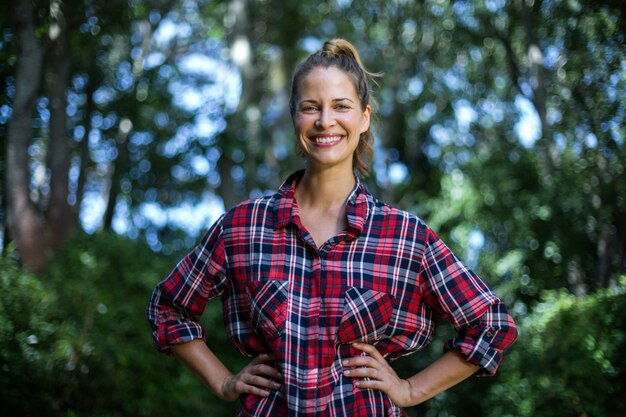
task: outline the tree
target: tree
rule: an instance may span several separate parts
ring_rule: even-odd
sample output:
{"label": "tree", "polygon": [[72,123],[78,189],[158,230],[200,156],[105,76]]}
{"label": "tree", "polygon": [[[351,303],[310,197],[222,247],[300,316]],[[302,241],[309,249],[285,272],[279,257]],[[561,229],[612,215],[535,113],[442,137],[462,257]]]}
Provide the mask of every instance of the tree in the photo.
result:
{"label": "tree", "polygon": [[[124,2],[79,1],[73,2],[54,1],[45,6],[30,1],[11,4],[11,24],[9,42],[1,44],[4,54],[15,41],[15,66],[9,66],[15,76],[6,78],[11,117],[6,128],[6,173],[3,199],[6,203],[8,240],[13,239],[20,258],[27,269],[41,273],[49,254],[57,251],[77,227],[80,215],[88,210],[85,205],[103,202],[102,218],[95,223],[108,230],[113,227],[115,213],[125,208],[133,213],[156,201],[166,207],[200,199],[207,186],[206,177],[190,167],[194,155],[200,157],[214,149],[215,131],[203,136],[187,121],[194,111],[173,100],[172,92],[182,87],[191,91],[191,84],[200,81],[195,74],[179,69],[185,64],[178,54],[189,55],[209,43],[200,41],[205,21],[197,19],[197,10],[189,10],[185,4],[171,1],[137,2],[134,7],[118,12]],[[192,35],[153,39],[154,32],[161,25],[168,26],[182,14],[184,18],[192,14],[196,17]],[[208,97],[214,109],[202,116],[215,125],[228,113],[222,98]],[[131,232],[153,238],[159,228],[148,222],[134,222],[130,214],[127,219]],[[219,56],[222,47],[218,46],[200,52],[227,66]],[[176,149],[175,141],[191,144]],[[167,113],[163,109],[173,104],[174,108]]]}
{"label": "tree", "polygon": [[[563,295],[568,303],[602,298],[603,287],[615,287],[626,266],[626,184],[624,140],[626,136],[625,15],[620,0],[574,0],[384,1],[172,0],[4,1],[0,15],[0,75],[4,81],[0,102],[0,138],[7,151],[0,158],[2,185],[3,254],[14,244],[25,267],[42,271],[48,254],[60,246],[74,228],[109,229],[147,243],[155,251],[167,254],[188,249],[212,219],[209,205],[230,207],[239,201],[275,190],[286,174],[303,165],[296,156],[292,125],[287,108],[290,76],[296,64],[330,37],[345,37],[355,43],[369,70],[383,73],[374,92],[380,112],[375,124],[376,154],[372,175],[364,181],[377,197],[422,216],[465,261],[497,289],[518,319],[541,317],[542,293],[561,288],[577,296]],[[460,415],[487,415],[482,396],[462,394],[488,387],[489,382],[475,382],[423,405],[421,411],[440,416],[448,409]],[[439,351],[411,360],[404,370],[412,373]],[[177,217],[181,206],[193,214]],[[544,340],[541,328],[532,338]]]}
{"label": "tree", "polygon": [[[15,16],[32,16],[30,27],[13,25],[14,38],[3,44],[2,53],[17,40],[40,51],[28,55],[49,63],[70,62],[70,66],[46,65],[45,83],[21,83],[37,64],[24,73],[9,65],[16,78],[7,78],[7,95],[11,103],[11,125],[7,127],[7,162],[21,169],[7,169],[6,203],[35,206],[18,219],[9,213],[9,223],[31,228],[30,236],[54,235],[60,242],[78,216],[96,212],[85,205],[102,205],[95,221],[80,217],[89,230],[108,227],[145,240],[156,250],[174,251],[192,243],[194,230],[174,221],[170,209],[183,205],[193,207],[219,194],[225,207],[276,188],[286,173],[301,165],[295,154],[292,128],[286,106],[291,71],[304,56],[338,33],[355,42],[370,70],[385,73],[375,94],[379,99],[377,159],[368,186],[384,199],[415,211],[450,235],[453,245],[466,248],[470,236],[485,242],[476,251],[485,270],[497,272],[497,281],[511,275],[513,292],[533,300],[540,289],[564,286],[579,292],[610,285],[624,258],[623,145],[624,130],[623,14],[616,2],[606,1],[591,9],[586,2],[455,2],[437,1],[415,2],[287,2],[234,0],[227,2],[138,1],[119,14],[120,3],[78,2],[66,11],[60,3],[23,13],[31,4],[12,8]],[[467,206],[453,201],[459,185],[467,194],[480,197]],[[71,46],[68,60],[51,59],[55,54],[68,54],[67,43]],[[17,234],[11,231],[21,254],[27,258]],[[34,171],[47,173],[40,182],[32,180]],[[53,43],[48,27],[60,28]],[[31,135],[13,135],[14,130],[29,129]],[[498,259],[516,259],[506,269]],[[50,240],[30,239],[36,245]],[[441,210],[458,206],[460,211]]]}
{"label": "tree", "polygon": [[40,272],[46,255],[47,243],[46,224],[30,197],[30,183],[28,149],[32,135],[32,117],[36,100],[38,96],[41,77],[42,49],[40,43],[35,34],[35,15],[32,2],[14,2],[11,14],[19,46],[15,82],[15,95],[13,105],[13,114],[7,129],[6,160],[6,182],[8,227],[16,242],[25,266],[30,269]]}

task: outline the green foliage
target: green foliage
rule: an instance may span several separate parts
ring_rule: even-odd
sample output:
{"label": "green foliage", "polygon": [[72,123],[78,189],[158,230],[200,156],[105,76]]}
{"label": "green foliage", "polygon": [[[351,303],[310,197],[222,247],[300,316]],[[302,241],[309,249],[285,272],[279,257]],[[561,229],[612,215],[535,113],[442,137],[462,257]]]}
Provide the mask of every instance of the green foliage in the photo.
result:
{"label": "green foliage", "polygon": [[[191,245],[190,235],[201,233],[200,222],[183,221],[179,214],[207,201],[222,200],[226,207],[276,188],[288,173],[303,164],[294,154],[293,126],[284,104],[293,67],[325,39],[341,36],[354,42],[370,70],[384,74],[374,92],[381,113],[375,126],[377,148],[375,166],[368,184],[375,194],[391,204],[414,210],[428,222],[441,223],[441,235],[462,249],[471,231],[481,231],[485,241],[479,265],[490,277],[500,259],[514,255],[517,260],[505,272],[512,293],[527,303],[535,301],[542,290],[564,287],[575,293],[594,292],[625,271],[626,201],[625,136],[626,92],[624,11],[617,0],[529,1],[317,1],[194,2],[137,0],[123,10],[101,1],[61,2],[72,52],[67,124],[76,192],[69,195],[89,232],[100,226],[90,209],[95,198],[110,199],[102,227],[111,229],[113,214],[125,222],[124,234],[148,242],[154,250],[171,253]],[[0,14],[0,76],[4,82],[0,99],[0,145],[11,113],[14,94],[17,42],[7,3]],[[33,117],[33,142],[29,157],[35,173],[45,167],[50,105],[43,90]],[[37,33],[45,44],[50,23],[49,3],[37,2]],[[45,179],[32,180],[30,195],[37,195],[40,208],[46,205],[48,186]],[[464,173],[464,196],[448,192],[458,172]],[[407,174],[390,181],[394,166]],[[238,44],[251,52],[235,59]],[[530,131],[532,138],[524,140],[519,130]],[[171,212],[147,216],[158,209]]]}
{"label": "green foliage", "polygon": [[[143,246],[109,234],[75,238],[63,252],[53,259],[43,280],[22,272],[14,261],[5,257],[0,260],[0,398],[5,413],[14,416],[42,415],[51,416],[140,416],[199,415],[211,409],[211,416],[234,416],[236,405],[219,402],[175,359],[154,352],[144,313],[146,304],[153,287],[173,265],[173,260],[162,258]],[[458,416],[564,417],[575,416],[601,417],[626,410],[626,360],[622,354],[626,349],[626,280],[623,276],[621,286],[580,297],[561,291],[548,291],[530,315],[517,317],[521,336],[505,356],[497,375],[492,378],[473,378],[421,405],[409,410],[409,415]],[[245,361],[230,347],[222,324],[220,302],[211,302],[207,307],[203,321],[212,335],[209,346],[233,370],[239,369]],[[426,366],[440,354],[442,341],[452,335],[450,326],[439,328],[436,339],[427,351],[401,359],[394,365],[405,378]]]}
{"label": "green foliage", "polygon": [[[497,377],[467,381],[409,412],[418,416],[600,416],[625,407],[624,376],[624,294],[602,290],[616,283],[626,266],[626,130],[625,13],[619,0],[517,1],[318,1],[194,2],[134,0],[124,9],[125,2],[61,2],[72,52],[67,124],[70,139],[74,207],[88,218],[90,201],[111,198],[117,214],[130,227],[122,232],[168,254],[190,246],[197,230],[175,221],[176,213],[148,217],[144,208],[190,207],[216,193],[227,205],[274,188],[302,161],[293,157],[293,127],[284,103],[293,66],[325,39],[340,36],[355,42],[368,69],[385,74],[374,94],[380,104],[375,167],[367,185],[385,201],[417,212],[503,297],[520,324],[520,339],[506,355]],[[79,236],[54,260],[41,280],[22,272],[12,260],[0,258],[0,404],[7,415],[89,416],[198,414],[233,415],[233,406],[219,403],[175,360],[154,353],[143,312],[151,290],[175,262],[113,235]],[[0,149],[4,144],[15,92],[17,40],[12,26],[9,1],[0,5]],[[42,88],[33,119],[33,138],[28,160],[33,172],[46,172],[50,104]],[[208,304],[204,322],[212,332],[211,346],[234,371],[243,363],[223,332],[219,301]],[[409,375],[434,361],[451,329],[440,329],[430,350],[398,361],[398,369]],[[50,4],[37,1],[36,34],[43,44],[50,34]],[[49,197],[45,175],[38,175],[28,190],[42,209]],[[518,132],[528,112],[540,118],[534,139],[524,142]],[[233,60],[236,39],[250,43],[250,68]],[[0,219],[9,196],[5,188],[5,152],[0,152]],[[204,56],[211,73],[184,67],[187,55]],[[201,104],[185,107],[182,95],[202,91]],[[225,72],[241,81],[241,93],[218,76]],[[406,169],[406,176],[390,180],[393,167]],[[101,222],[83,219],[83,226],[93,231]],[[119,135],[131,121],[127,138]],[[532,109],[522,112],[520,100]]]}
{"label": "green foliage", "polygon": [[622,285],[616,289],[602,291],[583,297],[577,297],[564,291],[550,291],[545,293],[541,303],[520,324],[520,338],[506,355],[500,370],[499,383],[491,386],[486,400],[490,405],[483,415],[487,416],[534,417],[572,417],[577,416],[600,417],[622,414],[626,409],[626,358],[626,317],[623,313],[626,308],[626,277],[622,277]]}
{"label": "green foliage", "polygon": [[[530,314],[517,316],[519,336],[511,348],[506,351],[497,373],[492,377],[470,378],[421,405],[407,410],[409,416],[446,417],[450,416],[517,417],[594,417],[623,416],[626,409],[626,340],[626,278],[622,276],[620,286],[579,297],[562,290],[545,291],[540,302]],[[452,329],[446,324],[437,328],[437,333],[430,347],[424,351],[395,361],[393,366],[402,377],[411,376],[431,363],[440,355],[443,342],[454,335]]]}
{"label": "green foliage", "polygon": [[[144,416],[199,415],[209,407],[214,415],[233,415],[234,405],[219,402],[174,358],[157,354],[152,345],[149,326],[145,318],[145,309],[154,285],[161,280],[173,265],[172,259],[164,259],[143,246],[109,234],[75,238],[61,254],[53,259],[44,278],[40,280],[21,271],[12,260],[1,259],[0,286],[0,400],[5,414],[15,416],[45,415],[51,416]],[[207,312],[207,326],[216,327],[216,333],[225,334],[221,326],[220,302],[215,302]],[[212,347],[233,368],[242,360],[222,343]]]}
{"label": "green foliage", "polygon": [[0,399],[4,411],[9,415],[37,415],[42,403],[53,404],[52,394],[46,390],[54,380],[56,370],[62,368],[66,359],[64,352],[55,353],[61,330],[60,323],[52,323],[48,318],[53,309],[54,293],[44,287],[38,279],[21,271],[14,261],[0,257]]}

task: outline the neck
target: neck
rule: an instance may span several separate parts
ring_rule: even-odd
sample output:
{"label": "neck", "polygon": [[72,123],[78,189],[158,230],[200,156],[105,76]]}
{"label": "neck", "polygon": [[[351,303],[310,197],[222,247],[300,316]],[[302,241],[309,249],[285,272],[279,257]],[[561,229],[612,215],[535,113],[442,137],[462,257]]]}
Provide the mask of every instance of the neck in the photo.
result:
{"label": "neck", "polygon": [[355,177],[352,171],[346,172],[345,170],[339,171],[334,170],[314,171],[307,168],[301,180],[296,189],[296,197],[299,206],[318,207],[325,207],[330,208],[344,205],[347,198],[354,187],[356,182]]}

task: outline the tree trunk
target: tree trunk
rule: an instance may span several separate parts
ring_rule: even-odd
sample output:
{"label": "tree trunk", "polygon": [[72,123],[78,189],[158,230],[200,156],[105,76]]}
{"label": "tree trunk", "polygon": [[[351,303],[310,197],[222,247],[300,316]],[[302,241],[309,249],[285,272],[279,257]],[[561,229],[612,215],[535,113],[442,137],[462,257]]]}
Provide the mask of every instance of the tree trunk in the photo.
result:
{"label": "tree trunk", "polygon": [[[92,115],[95,109],[95,103],[93,97],[95,90],[96,81],[90,76],[86,91],[85,120],[85,129],[79,144],[79,151],[80,167],[76,195],[76,209],[77,215],[81,212],[84,194],[85,194],[85,187],[87,183],[87,177],[93,166],[90,155],[89,148],[89,133],[92,128]],[[89,74],[94,74],[95,71],[92,70]],[[96,60],[92,57],[91,62]]]}
{"label": "tree trunk", "polygon": [[48,165],[51,173],[50,186],[50,196],[46,220],[48,244],[53,251],[60,249],[62,245],[73,232],[77,224],[76,215],[68,201],[69,189],[69,183],[70,151],[66,112],[67,102],[66,94],[69,76],[70,64],[65,26],[65,18],[60,1],[52,1],[51,6],[51,18],[50,37],[52,41],[49,69],[47,79],[50,107],[50,141],[48,149]]}
{"label": "tree trunk", "polygon": [[15,240],[16,248],[26,269],[35,272],[42,272],[46,254],[43,220],[30,198],[29,189],[29,164],[28,149],[32,136],[32,117],[41,79],[42,51],[35,35],[33,3],[29,1],[17,1],[12,3],[11,17],[15,30],[18,48],[15,81],[16,88],[13,104],[13,113],[7,129],[6,171],[7,213],[7,221],[9,232]]}
{"label": "tree trunk", "polygon": [[[227,210],[246,198],[249,192],[247,180],[235,181],[231,173],[236,164],[232,159],[233,145],[245,151],[247,177],[254,176],[253,170],[256,162],[258,144],[256,142],[255,130],[251,128],[255,121],[248,123],[244,115],[253,101],[255,84],[252,57],[253,50],[251,46],[249,33],[248,6],[248,0],[231,0],[230,11],[234,19],[234,25],[232,31],[229,35],[229,46],[232,60],[237,67],[242,78],[242,92],[237,110],[228,120],[228,126],[220,139],[222,151],[218,164],[221,181],[218,191]],[[260,123],[260,119],[255,122]]]}
{"label": "tree trunk", "polygon": [[[107,205],[103,220],[103,230],[112,230],[112,223],[118,198],[121,191],[121,182],[125,173],[129,170],[129,162],[128,139],[132,131],[133,127],[132,120],[138,116],[138,106],[132,106],[126,109],[125,117],[121,117],[115,142],[118,155],[116,159],[110,162],[110,182],[107,197]],[[137,89],[141,78],[144,72],[144,61],[150,49],[150,45],[153,34],[153,28],[149,20],[143,20],[139,25],[139,33],[142,40],[141,49],[141,53],[136,56],[133,61],[133,94],[137,96]]]}
{"label": "tree trunk", "polygon": [[608,287],[612,269],[612,263],[614,259],[614,250],[617,245],[617,228],[609,225],[604,225],[601,229],[597,244],[597,255],[598,259],[596,267],[596,282],[594,282],[596,288],[604,288]]}
{"label": "tree trunk", "polygon": [[547,98],[545,82],[545,76],[543,67],[544,63],[543,52],[539,46],[539,42],[537,31],[540,19],[538,17],[540,14],[541,0],[536,0],[531,3],[525,1],[521,1],[521,9],[526,41],[526,57],[529,63],[529,69],[528,80],[533,92],[532,97],[529,97],[539,117],[541,126],[541,135],[535,146],[538,152],[538,156],[542,170],[540,173],[540,181],[545,185],[551,185],[553,181],[553,174],[554,168],[553,157],[557,154],[553,151],[552,136],[550,127],[547,121]]}
{"label": "tree trunk", "polygon": [[121,188],[122,173],[127,172],[129,166],[128,147],[128,137],[132,129],[132,122],[127,118],[123,118],[120,122],[116,139],[118,154],[117,158],[109,164],[112,171],[110,175],[110,183],[106,209],[103,222],[103,230],[112,230],[112,223],[118,198]]}

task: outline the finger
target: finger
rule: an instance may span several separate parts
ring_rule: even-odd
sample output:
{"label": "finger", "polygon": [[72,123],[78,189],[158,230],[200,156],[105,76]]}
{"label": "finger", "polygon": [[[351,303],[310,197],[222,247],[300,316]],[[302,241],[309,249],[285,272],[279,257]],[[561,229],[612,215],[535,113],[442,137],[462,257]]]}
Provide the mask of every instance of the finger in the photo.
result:
{"label": "finger", "polygon": [[265,375],[274,378],[278,379],[282,379],[282,375],[280,373],[276,368],[263,364],[258,364],[251,367],[249,371],[251,374],[260,375]]}
{"label": "finger", "polygon": [[381,354],[377,354],[369,355],[364,356],[356,356],[342,360],[342,364],[345,366],[370,366],[375,367],[381,365],[386,366],[387,362]]}
{"label": "finger", "polygon": [[380,381],[371,379],[369,380],[357,380],[353,382],[356,387],[363,389],[373,389],[384,390],[384,385],[383,381]]}
{"label": "finger", "polygon": [[366,353],[372,357],[379,360],[384,358],[380,352],[372,345],[364,343],[353,343],[352,345],[353,347]]}
{"label": "finger", "polygon": [[248,384],[240,380],[237,385],[237,391],[242,394],[250,394],[265,397],[269,395],[269,390],[264,388],[256,387],[258,386]]}
{"label": "finger", "polygon": [[251,363],[262,363],[271,361],[276,360],[276,357],[271,353],[261,353],[253,359]]}
{"label": "finger", "polygon": [[350,369],[347,369],[343,371],[344,375],[353,378],[374,378],[373,371],[371,368],[354,368]]}
{"label": "finger", "polygon": [[248,385],[253,386],[258,388],[271,389],[278,389],[282,386],[277,382],[262,376],[246,374],[242,376],[242,381]]}
{"label": "finger", "polygon": [[378,380],[382,380],[386,375],[384,371],[374,367],[352,367],[354,368],[344,369],[344,375],[354,378],[373,378]]}

